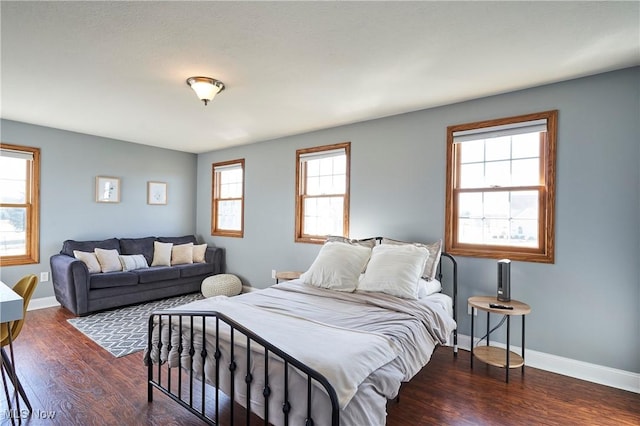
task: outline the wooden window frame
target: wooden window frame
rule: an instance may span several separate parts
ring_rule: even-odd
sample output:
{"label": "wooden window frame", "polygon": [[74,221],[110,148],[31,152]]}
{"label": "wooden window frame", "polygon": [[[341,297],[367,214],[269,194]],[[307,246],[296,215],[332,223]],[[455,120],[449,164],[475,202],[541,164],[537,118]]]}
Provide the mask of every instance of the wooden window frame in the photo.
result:
{"label": "wooden window frame", "polygon": [[22,204],[0,203],[1,207],[26,208],[26,253],[23,255],[7,256],[0,256],[0,263],[1,267],[34,264],[39,263],[39,234],[40,212],[39,208],[40,200],[40,149],[38,148],[9,144],[5,143],[0,143],[0,149],[4,149],[22,152],[31,154],[33,158],[31,164],[27,171],[27,189],[26,203]]}
{"label": "wooden window frame", "polygon": [[[245,203],[244,199],[245,189],[245,159],[236,159],[212,164],[212,203],[211,236],[219,236],[243,238],[244,234],[244,207]],[[238,198],[225,198],[223,199],[219,197],[221,182],[216,179],[216,167],[236,165],[236,164],[240,165],[242,172],[242,197]],[[241,230],[230,230],[220,228],[218,224],[218,203],[222,200],[228,201],[241,200]]]}
{"label": "wooden window frame", "polygon": [[[501,259],[507,258],[512,260],[545,263],[555,263],[555,212],[557,123],[558,110],[543,112],[451,126],[447,127],[447,159],[445,225],[445,249],[449,254],[464,256]],[[454,132],[532,121],[542,119],[547,119],[547,133],[541,133],[540,156],[540,186],[514,186],[495,188],[484,187],[462,190],[458,187],[460,180],[460,156],[453,137]],[[538,201],[538,248],[462,243],[458,243],[458,193],[463,192],[500,192],[509,191],[515,188],[519,190],[535,190],[539,192]]]}
{"label": "wooden window frame", "polygon": [[346,157],[345,186],[345,190],[344,194],[328,194],[319,196],[329,196],[333,197],[338,196],[343,196],[343,236],[348,238],[349,230],[349,217],[350,171],[350,142],[333,144],[296,150],[296,170],[295,225],[295,242],[321,244],[325,242],[326,236],[304,234],[304,200],[306,197],[303,192],[306,186],[304,180],[307,174],[302,170],[300,158],[302,155],[340,149],[344,149]]}

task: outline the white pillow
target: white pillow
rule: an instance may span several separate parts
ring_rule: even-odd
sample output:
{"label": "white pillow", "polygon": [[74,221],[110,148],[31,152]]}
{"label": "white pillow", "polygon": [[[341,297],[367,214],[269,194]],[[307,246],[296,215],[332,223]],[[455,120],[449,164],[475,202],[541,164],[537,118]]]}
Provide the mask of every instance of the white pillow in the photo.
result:
{"label": "white pillow", "polygon": [[171,265],[189,264],[193,264],[193,243],[187,243],[189,244],[173,245],[171,253]]}
{"label": "white pillow", "polygon": [[101,268],[95,253],[91,252],[85,252],[74,250],[74,257],[80,260],[86,264],[89,273],[101,273]]}
{"label": "white pillow", "polygon": [[337,242],[328,242],[323,245],[309,270],[302,274],[299,278],[305,283],[319,287],[341,291],[351,292],[355,290],[358,284],[358,277],[365,266],[371,253],[371,249],[365,247]]}
{"label": "white pillow", "polygon": [[171,266],[171,256],[173,243],[165,243],[154,241],[154,253],[152,262],[151,266]]}
{"label": "white pillow", "polygon": [[122,266],[122,270],[125,271],[148,268],[149,267],[145,258],[141,253],[137,255],[120,255],[119,260]]}
{"label": "white pillow", "polygon": [[108,250],[96,248],[94,250],[102,272],[109,272],[122,271],[122,265],[119,259],[119,252],[114,249]]}
{"label": "white pillow", "polygon": [[403,245],[408,244],[426,248],[429,252],[429,259],[428,259],[421,277],[427,280],[431,280],[435,279],[436,274],[442,251],[442,239],[429,244],[414,243],[395,240],[387,238],[383,238],[381,244],[396,245]]}
{"label": "white pillow", "polygon": [[420,278],[418,285],[418,299],[440,292],[442,288],[440,281],[433,279],[435,280],[428,281]]}
{"label": "white pillow", "polygon": [[363,278],[358,285],[358,290],[373,292],[383,292],[398,297],[414,300],[418,299],[418,284],[426,262],[429,256],[429,252],[426,248],[408,244],[409,245],[381,245],[374,247],[370,260]]}
{"label": "white pillow", "polygon": [[194,245],[193,248],[193,263],[204,263],[206,262],[205,253],[206,255],[206,250],[208,246],[207,244],[202,244],[200,245]]}

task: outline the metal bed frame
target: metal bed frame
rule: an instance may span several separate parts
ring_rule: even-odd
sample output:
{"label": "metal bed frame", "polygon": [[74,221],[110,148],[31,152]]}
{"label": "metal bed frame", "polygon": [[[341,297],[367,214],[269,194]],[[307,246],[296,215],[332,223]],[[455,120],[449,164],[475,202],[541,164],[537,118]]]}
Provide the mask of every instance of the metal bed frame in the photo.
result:
{"label": "metal bed frame", "polygon": [[[288,426],[291,407],[289,388],[289,369],[293,366],[301,376],[306,377],[307,386],[306,395],[306,415],[305,426],[314,426],[312,400],[311,396],[314,383],[325,390],[331,404],[331,425],[336,426],[340,424],[339,406],[336,392],[325,377],[225,315],[211,311],[178,311],[164,310],[152,313],[149,318],[148,329],[148,344],[145,360],[148,371],[148,401],[152,402],[154,388],[167,396],[207,423],[215,425],[221,424],[220,379],[220,368],[227,368],[230,375],[228,402],[225,404],[230,426],[236,424],[235,387],[237,366],[234,353],[236,349],[235,341],[244,340],[246,348],[241,350],[245,351],[247,373],[244,378],[246,399],[244,409],[246,426],[251,424],[251,385],[254,379],[250,371],[252,357],[256,357],[256,348],[264,355],[264,386],[262,393],[264,400],[263,425],[269,425],[269,399],[272,395],[270,380],[283,380],[284,392],[284,402],[282,406],[284,425]],[[192,365],[195,357],[202,357],[201,379],[194,377],[193,367],[188,372],[179,366],[171,367],[168,362],[154,364],[151,359],[152,337],[154,325],[159,327],[157,349],[159,358],[162,348],[162,327],[169,327],[167,353],[171,352],[171,335],[173,331],[171,325],[177,322],[181,335],[186,326],[190,335],[190,347],[183,348],[181,339],[178,349],[180,366],[186,348],[190,359],[188,364]],[[208,392],[205,377],[205,365],[207,361],[207,344],[211,340],[215,340],[215,379],[214,388]],[[230,328],[230,361],[224,366],[221,359],[219,332],[221,322]],[[456,309],[457,287],[457,263],[451,255],[443,252],[441,257],[447,257],[452,263],[453,277],[453,319],[457,321]],[[269,378],[268,370],[269,362],[275,359],[280,359],[284,366],[284,378]],[[193,327],[198,321],[202,328],[201,350],[197,352],[194,346],[194,334]],[[207,336],[207,318],[215,318],[216,336]],[[453,355],[458,357],[457,328],[453,332]],[[440,260],[437,273],[438,280],[442,282],[442,260]],[[206,398],[214,393],[213,402]],[[199,394],[194,394],[195,388],[199,388]]]}

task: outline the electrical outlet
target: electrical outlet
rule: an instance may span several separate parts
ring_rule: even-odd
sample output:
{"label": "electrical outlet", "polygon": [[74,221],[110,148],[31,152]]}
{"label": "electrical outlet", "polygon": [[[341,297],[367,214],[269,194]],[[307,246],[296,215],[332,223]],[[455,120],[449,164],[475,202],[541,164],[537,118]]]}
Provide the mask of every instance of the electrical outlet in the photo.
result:
{"label": "electrical outlet", "polygon": [[276,279],[276,270],[274,269],[272,269],[271,273],[271,277],[272,279]]}
{"label": "electrical outlet", "polygon": [[41,272],[40,275],[40,282],[45,282],[49,281],[49,272]]}
{"label": "electrical outlet", "polygon": [[[473,308],[469,305],[468,306],[468,315],[471,315],[472,313]],[[477,316],[477,308],[474,313],[474,316]]]}

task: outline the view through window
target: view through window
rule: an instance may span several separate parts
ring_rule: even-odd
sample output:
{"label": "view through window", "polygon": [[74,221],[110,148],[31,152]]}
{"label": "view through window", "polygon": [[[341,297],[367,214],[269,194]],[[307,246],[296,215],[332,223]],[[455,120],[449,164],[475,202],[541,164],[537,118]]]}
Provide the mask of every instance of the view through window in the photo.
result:
{"label": "view through window", "polygon": [[0,263],[5,266],[35,263],[39,262],[39,232],[38,228],[39,218],[39,174],[40,150],[36,148],[5,144],[0,145]]}
{"label": "view through window", "polygon": [[555,131],[557,111],[541,113],[448,127],[447,219],[446,234],[447,251],[453,254],[493,257],[508,257],[512,259],[545,262],[553,262],[553,217],[555,186]]}
{"label": "view through window", "polygon": [[212,235],[239,237],[243,236],[244,181],[244,159],[213,164],[213,192]]}
{"label": "view through window", "polygon": [[346,236],[348,232],[349,190],[349,161],[350,143],[338,144],[299,150],[296,152],[297,170],[296,228],[296,241],[305,242],[323,242],[327,235],[337,235]]}

